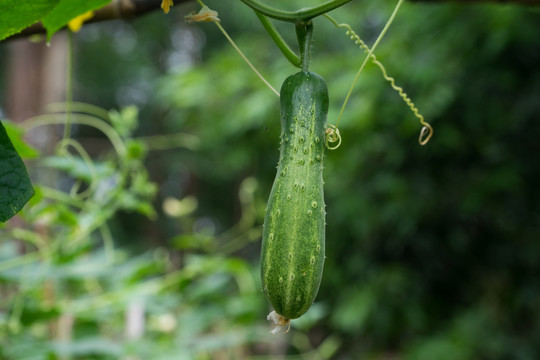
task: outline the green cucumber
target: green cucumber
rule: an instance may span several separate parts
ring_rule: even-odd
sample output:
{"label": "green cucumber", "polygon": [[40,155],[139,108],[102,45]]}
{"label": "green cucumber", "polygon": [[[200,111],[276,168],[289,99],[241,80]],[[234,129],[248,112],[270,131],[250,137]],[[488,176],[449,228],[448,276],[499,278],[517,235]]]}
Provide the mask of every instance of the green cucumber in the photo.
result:
{"label": "green cucumber", "polygon": [[324,79],[315,73],[302,71],[287,77],[282,86],[280,95],[281,107],[281,144],[277,173],[269,198],[264,221],[261,257],[261,275],[263,291],[277,314],[281,316],[281,321],[288,325],[290,319],[298,318],[309,309],[316,297],[322,276],[325,250],[325,210],[322,175],[325,138],[325,125],[328,108],[328,91]]}

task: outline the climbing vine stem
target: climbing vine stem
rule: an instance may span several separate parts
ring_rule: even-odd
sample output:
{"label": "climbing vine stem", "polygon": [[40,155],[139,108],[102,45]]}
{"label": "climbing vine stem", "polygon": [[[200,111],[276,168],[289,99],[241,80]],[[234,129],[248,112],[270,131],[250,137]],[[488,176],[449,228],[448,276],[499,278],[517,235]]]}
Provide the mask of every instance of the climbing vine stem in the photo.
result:
{"label": "climbing vine stem", "polygon": [[288,22],[297,23],[304,23],[314,18],[337,8],[353,0],[331,0],[317,6],[302,9],[295,11],[287,11],[271,7],[261,3],[256,0],[240,0],[250,7],[255,10],[271,18]]}
{"label": "climbing vine stem", "polygon": [[66,82],[65,107],[66,117],[64,126],[63,139],[68,139],[71,135],[71,109],[73,98],[73,54],[74,50],[73,41],[74,43],[72,30],[68,30],[68,42],[66,65]]}
{"label": "climbing vine stem", "polygon": [[[390,85],[399,95],[414,114],[423,126],[419,136],[419,141],[420,145],[425,145],[429,141],[433,134],[433,129],[430,124],[426,121],[414,103],[403,89],[403,88],[395,84],[395,79],[388,75],[384,66],[372,52],[370,57],[373,64],[379,67],[385,80],[390,83]],[[370,53],[370,49],[365,43],[353,30],[348,24],[343,23],[339,23],[328,14],[323,15],[332,22],[337,27],[346,29],[346,35],[358,45],[367,53]]]}
{"label": "climbing vine stem", "polygon": [[368,61],[371,57],[374,51],[386,33],[393,21],[403,2],[403,0],[399,0],[394,10],[389,19],[365,58],[358,71],[355,77],[347,94],[335,124],[336,128],[339,126],[340,119],[341,119],[345,108],[351,95],[353,90],[360,75]]}
{"label": "climbing vine stem", "polygon": [[307,22],[309,23],[303,24],[296,24],[296,31],[301,57],[301,63],[302,71],[307,72],[309,69],[309,64],[311,56],[311,44],[313,29],[313,25],[311,21]]}
{"label": "climbing vine stem", "polygon": [[268,17],[257,11],[255,12],[261,23],[271,38],[276,44],[282,53],[293,65],[297,67],[301,67],[301,59],[289,46],[272,23],[268,18]]}
{"label": "climbing vine stem", "polygon": [[266,80],[249,60],[232,39],[221,25],[216,11],[211,10],[204,4],[202,0],[196,0],[202,8],[197,14],[191,15],[186,16],[186,21],[191,22],[202,22],[200,21],[209,22],[213,22],[223,34],[229,42],[237,52],[248,65],[257,76],[279,97],[279,92]]}

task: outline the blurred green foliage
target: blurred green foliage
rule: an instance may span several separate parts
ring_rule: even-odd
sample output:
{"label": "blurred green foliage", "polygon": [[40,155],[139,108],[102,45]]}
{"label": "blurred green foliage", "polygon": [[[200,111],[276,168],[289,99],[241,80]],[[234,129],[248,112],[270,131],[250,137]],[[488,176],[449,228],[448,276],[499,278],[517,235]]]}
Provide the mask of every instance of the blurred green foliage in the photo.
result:
{"label": "blurred green foliage", "polygon": [[[540,351],[540,193],[536,188],[540,180],[539,154],[540,74],[540,11],[526,7],[407,3],[376,52],[391,76],[404,88],[436,131],[427,147],[417,145],[420,124],[374,66],[366,67],[340,125],[343,143],[339,149],[327,154],[324,173],[327,208],[327,259],[321,288],[315,305],[285,336],[269,338],[264,318],[267,307],[259,288],[258,261],[260,228],[278,157],[279,101],[245,65],[212,24],[187,25],[178,20],[195,5],[176,9],[167,17],[157,13],[129,23],[88,25],[77,37],[75,98],[110,108],[134,104],[140,108],[138,127],[131,126],[132,109],[111,114],[112,124],[127,144],[133,141],[139,172],[143,161],[149,178],[156,185],[154,220],[125,213],[138,207],[121,208],[101,219],[109,224],[116,245],[114,263],[103,263],[104,252],[93,250],[103,234],[96,233],[86,248],[47,265],[37,278],[30,268],[0,273],[8,299],[0,310],[2,356],[16,359],[44,358],[21,352],[104,359],[136,354],[142,358],[233,359],[287,353],[291,358],[380,359],[501,359],[536,360]],[[332,124],[364,54],[338,29],[323,18],[315,20],[312,69],[328,81],[331,101],[329,120]],[[276,89],[295,69],[283,59],[250,10],[239,2],[208,2],[220,14],[222,24]],[[348,22],[368,44],[372,44],[395,4],[373,0],[351,3],[331,14],[341,22]],[[123,336],[125,311],[142,300],[148,324],[143,339],[131,342]],[[49,339],[47,323],[68,311],[76,317],[74,341],[62,347]],[[54,213],[58,229],[73,229],[82,218],[55,204]],[[44,278],[61,285],[62,302],[48,304],[43,292]],[[80,177],[85,165],[64,167],[58,158],[45,164]],[[3,234],[2,256],[5,260],[17,255]],[[97,176],[113,176],[115,166],[96,167]],[[287,39],[294,39],[292,26],[277,24]],[[80,140],[84,145],[92,135],[80,130]],[[136,188],[125,188],[125,196],[132,196]]]}

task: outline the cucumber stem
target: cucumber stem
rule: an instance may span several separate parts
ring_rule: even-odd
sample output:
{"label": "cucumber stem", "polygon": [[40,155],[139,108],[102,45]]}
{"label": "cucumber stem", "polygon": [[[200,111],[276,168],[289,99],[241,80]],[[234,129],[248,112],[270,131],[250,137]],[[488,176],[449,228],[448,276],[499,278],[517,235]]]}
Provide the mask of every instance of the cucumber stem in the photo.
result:
{"label": "cucumber stem", "polygon": [[310,20],[309,22],[295,25],[296,31],[300,52],[301,63],[302,71],[307,72],[309,69],[309,65],[311,57],[311,44],[313,29],[313,24]]}
{"label": "cucumber stem", "polygon": [[268,18],[263,14],[257,11],[255,12],[261,23],[272,39],[276,44],[284,56],[296,67],[301,67],[301,59],[289,46]]}

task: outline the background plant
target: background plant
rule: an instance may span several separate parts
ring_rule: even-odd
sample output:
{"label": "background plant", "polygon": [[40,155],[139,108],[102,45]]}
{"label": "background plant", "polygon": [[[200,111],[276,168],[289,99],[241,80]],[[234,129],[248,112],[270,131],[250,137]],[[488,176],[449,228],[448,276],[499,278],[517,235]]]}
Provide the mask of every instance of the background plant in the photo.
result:
{"label": "background plant", "polygon": [[[294,328],[287,337],[267,339],[266,307],[258,286],[258,230],[274,174],[279,130],[278,100],[255,78],[212,25],[186,25],[177,20],[193,9],[176,7],[168,18],[156,13],[129,23],[88,24],[76,37],[74,99],[118,109],[133,103],[139,108],[139,124],[124,141],[136,138],[149,150],[132,160],[118,158],[88,127],[77,129],[77,139],[88,149],[97,168],[104,168],[103,179],[118,171],[123,160],[140,170],[143,162],[151,182],[158,185],[152,201],[156,215],[152,221],[123,207],[105,217],[114,242],[114,264],[107,263],[100,228],[84,240],[92,244],[78,254],[53,256],[65,262],[60,273],[31,270],[59,268],[58,260],[45,260],[34,244],[24,239],[27,254],[38,254],[25,266],[2,270],[2,357],[23,359],[68,356],[75,358],[109,358],[150,353],[156,358],[250,358],[257,354],[286,353],[291,357],[353,359],[536,359],[538,352],[538,240],[539,230],[537,145],[538,121],[538,12],[526,8],[505,6],[408,3],[404,7],[376,53],[389,72],[400,81],[438,132],[426,148],[417,146],[417,122],[373,66],[367,65],[341,123],[343,145],[327,157],[325,174],[328,215],[328,255],[322,287],[309,321]],[[332,103],[329,118],[334,119],[363,55],[328,20],[316,18],[312,68],[328,80]],[[275,87],[295,69],[285,61],[245,4],[207,4],[220,12],[223,25]],[[336,19],[350,23],[368,44],[372,43],[394,3],[354,2],[331,13]],[[143,337],[134,342],[125,335],[127,309],[137,313],[137,301],[144,303],[146,323]],[[63,348],[47,326],[58,323],[67,309],[74,313],[72,339]],[[3,267],[26,255],[12,247],[13,228],[34,229],[9,223],[2,231]],[[59,218],[79,215],[70,207],[50,223],[62,234],[72,234],[74,221]],[[61,190],[68,194],[74,179],[73,171],[54,162],[30,170],[32,176],[51,166],[57,174],[71,171]],[[193,142],[177,147],[175,140],[152,142],[151,135],[188,134]],[[179,204],[194,209],[186,215],[167,216],[162,204]],[[58,297],[47,300],[43,280],[54,281]],[[285,37],[293,31],[289,26],[277,24]],[[32,216],[31,208],[43,206],[39,202],[26,209],[24,216]],[[242,187],[250,189],[246,208]],[[121,192],[139,194],[127,185]],[[76,278],[70,267],[81,269]],[[138,201],[150,201],[149,192]],[[76,310],[77,303],[91,311]]]}

